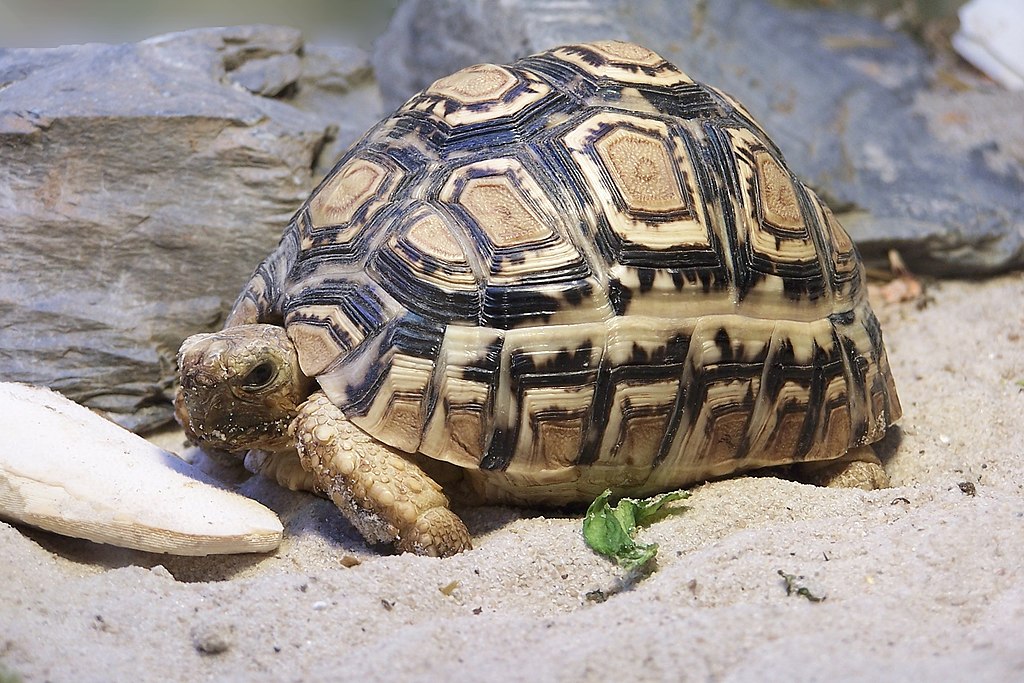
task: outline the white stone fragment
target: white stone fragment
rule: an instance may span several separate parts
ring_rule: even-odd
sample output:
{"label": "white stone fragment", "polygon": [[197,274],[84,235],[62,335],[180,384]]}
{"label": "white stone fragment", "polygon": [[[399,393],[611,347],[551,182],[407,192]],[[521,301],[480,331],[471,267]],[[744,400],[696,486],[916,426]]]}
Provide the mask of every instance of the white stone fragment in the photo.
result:
{"label": "white stone fragment", "polygon": [[0,517],[70,536],[151,552],[185,555],[199,555],[273,551],[280,544],[283,528],[275,512],[254,501],[216,486],[198,469],[49,389],[13,383],[0,383]]}
{"label": "white stone fragment", "polygon": [[1019,90],[1024,88],[1024,3],[1020,0],[971,0],[959,9],[960,28],[953,37],[952,43],[957,52],[981,71],[1008,89]]}

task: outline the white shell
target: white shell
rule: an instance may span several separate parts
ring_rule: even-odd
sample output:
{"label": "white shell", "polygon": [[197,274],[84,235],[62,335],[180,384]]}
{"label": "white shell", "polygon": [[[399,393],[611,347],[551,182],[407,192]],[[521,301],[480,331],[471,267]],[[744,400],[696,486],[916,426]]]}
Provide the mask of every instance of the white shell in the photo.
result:
{"label": "white shell", "polygon": [[283,528],[276,514],[259,503],[211,484],[203,473],[182,460],[48,389],[13,383],[0,383],[0,516],[61,534],[151,552],[194,555],[273,551],[280,543]]}
{"label": "white shell", "polygon": [[953,37],[952,43],[957,52],[981,71],[1008,89],[1017,90],[1024,89],[1024,2],[1005,0],[972,0],[959,9],[960,28]]}

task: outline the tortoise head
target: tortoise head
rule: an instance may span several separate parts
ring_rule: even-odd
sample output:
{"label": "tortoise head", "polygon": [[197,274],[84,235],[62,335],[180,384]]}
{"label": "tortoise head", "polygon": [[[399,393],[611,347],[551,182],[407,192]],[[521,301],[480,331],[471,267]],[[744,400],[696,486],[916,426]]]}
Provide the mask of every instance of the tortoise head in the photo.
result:
{"label": "tortoise head", "polygon": [[295,347],[281,327],[262,324],[246,324],[230,327],[217,333],[192,335],[183,342],[178,355],[180,385],[175,400],[175,414],[191,440],[201,446],[231,452],[243,452],[250,449],[279,450],[289,444],[288,428],[303,401],[308,397],[313,382],[301,372]]}

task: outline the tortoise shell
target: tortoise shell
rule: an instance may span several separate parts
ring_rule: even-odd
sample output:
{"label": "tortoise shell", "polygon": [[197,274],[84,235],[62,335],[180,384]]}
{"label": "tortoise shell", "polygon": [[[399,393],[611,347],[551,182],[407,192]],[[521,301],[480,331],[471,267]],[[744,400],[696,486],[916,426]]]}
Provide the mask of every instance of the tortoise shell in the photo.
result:
{"label": "tortoise shell", "polygon": [[661,490],[752,468],[841,457],[849,448],[877,441],[901,413],[877,321],[866,298],[863,268],[850,238],[816,194],[793,176],[775,145],[741,105],[717,90],[694,81],[653,51],[630,43],[608,41],[555,48],[506,66],[478,64],[434,82],[355,143],[296,214],[276,251],[261,265],[238,301],[228,322],[282,322],[298,350],[301,367],[354,423],[382,442],[472,471],[488,498],[558,503],[587,498],[609,486],[625,494]]}

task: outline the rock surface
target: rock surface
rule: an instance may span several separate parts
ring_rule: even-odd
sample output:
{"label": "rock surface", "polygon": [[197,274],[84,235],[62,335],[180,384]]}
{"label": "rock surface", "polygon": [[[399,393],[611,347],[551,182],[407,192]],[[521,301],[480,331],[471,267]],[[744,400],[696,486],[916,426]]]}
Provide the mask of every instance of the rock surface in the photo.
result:
{"label": "rock surface", "polygon": [[942,275],[981,275],[1024,266],[1024,182],[1019,159],[1013,172],[990,165],[987,152],[1006,133],[997,130],[989,144],[965,151],[940,140],[914,105],[916,95],[929,86],[929,58],[904,35],[887,29],[874,20],[837,12],[784,10],[764,0],[666,3],[639,6],[624,0],[582,0],[566,3],[514,0],[498,3],[479,3],[466,0],[408,0],[399,9],[387,32],[376,42],[375,67],[387,105],[391,107],[440,76],[475,62],[502,62],[566,42],[607,38],[634,40],[659,51],[693,77],[731,92],[761,121],[799,175],[825,197],[835,211],[853,212],[844,222],[867,258],[883,256],[890,247],[900,248],[911,269]]}
{"label": "rock surface", "polygon": [[253,26],[189,31],[125,45],[90,44],[49,49],[0,50],[0,235],[4,246],[0,274],[0,378],[47,385],[112,416],[133,429],[150,429],[170,419],[169,391],[178,344],[187,334],[215,327],[253,269],[278,240],[284,225],[341,147],[359,133],[340,112],[349,107],[374,120],[378,113],[366,55],[356,50],[304,50],[300,32],[284,27]]}

